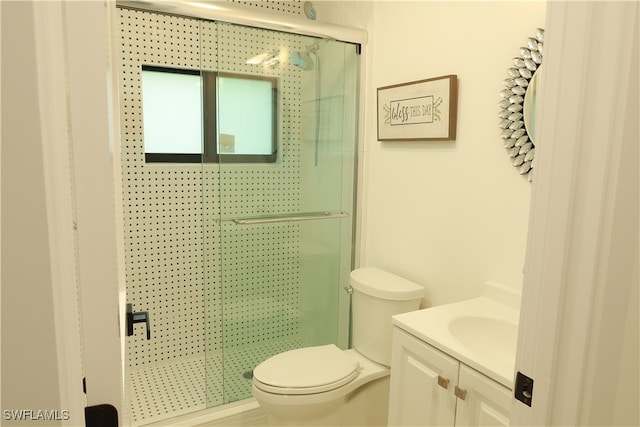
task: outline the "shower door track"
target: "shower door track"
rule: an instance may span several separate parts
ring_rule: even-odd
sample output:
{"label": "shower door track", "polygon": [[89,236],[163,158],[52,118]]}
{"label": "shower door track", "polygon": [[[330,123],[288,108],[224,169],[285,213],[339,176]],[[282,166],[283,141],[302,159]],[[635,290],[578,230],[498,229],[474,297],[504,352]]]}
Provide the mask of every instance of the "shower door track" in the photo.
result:
{"label": "shower door track", "polygon": [[285,15],[249,7],[230,2],[208,2],[165,0],[116,0],[116,5],[119,7],[150,11],[215,21],[225,22],[247,26],[327,39],[356,44],[366,44],[368,37],[367,30],[354,28]]}
{"label": "shower door track", "polygon": [[277,215],[257,217],[238,218],[232,220],[235,224],[242,225],[273,223],[284,222],[317,220],[326,219],[343,218],[348,216],[348,213],[344,212],[335,213],[325,212],[313,212],[311,213],[303,213],[295,215]]}

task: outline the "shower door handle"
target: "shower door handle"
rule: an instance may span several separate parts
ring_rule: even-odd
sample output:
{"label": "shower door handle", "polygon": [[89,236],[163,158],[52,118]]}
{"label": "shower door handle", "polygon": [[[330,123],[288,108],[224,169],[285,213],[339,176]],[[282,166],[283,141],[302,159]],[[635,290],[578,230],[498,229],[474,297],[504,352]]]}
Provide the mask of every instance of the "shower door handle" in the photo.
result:
{"label": "shower door handle", "polygon": [[147,311],[141,312],[133,312],[133,306],[131,303],[127,303],[126,321],[127,323],[127,336],[132,336],[134,333],[134,323],[146,323],[146,332],[147,340],[151,340],[150,323],[150,319],[149,315]]}
{"label": "shower door handle", "polygon": [[258,217],[238,218],[232,220],[235,224],[244,225],[274,223],[300,221],[304,221],[328,219],[341,218],[347,217],[349,214],[345,212],[332,213],[330,212],[310,212],[312,213],[289,214]]}

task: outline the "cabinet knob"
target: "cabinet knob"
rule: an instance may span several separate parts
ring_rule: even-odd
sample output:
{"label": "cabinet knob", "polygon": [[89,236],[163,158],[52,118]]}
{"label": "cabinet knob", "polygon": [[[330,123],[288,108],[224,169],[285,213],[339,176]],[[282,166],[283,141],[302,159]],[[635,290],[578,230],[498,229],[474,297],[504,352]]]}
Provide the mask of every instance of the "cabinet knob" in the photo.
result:
{"label": "cabinet knob", "polygon": [[465,400],[466,398],[467,390],[459,388],[458,386],[455,386],[455,388],[454,392],[455,396],[462,400]]}
{"label": "cabinet knob", "polygon": [[449,380],[441,376],[438,376],[438,385],[444,388],[444,389],[448,389],[449,381]]}

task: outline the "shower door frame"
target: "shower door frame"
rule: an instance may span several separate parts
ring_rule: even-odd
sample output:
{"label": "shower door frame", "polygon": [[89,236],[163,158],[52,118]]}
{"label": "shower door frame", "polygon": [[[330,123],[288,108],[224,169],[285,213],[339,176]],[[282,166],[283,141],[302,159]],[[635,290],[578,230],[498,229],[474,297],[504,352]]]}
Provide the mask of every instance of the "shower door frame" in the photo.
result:
{"label": "shower door frame", "polygon": [[[365,30],[356,29],[317,22],[289,16],[268,12],[231,3],[220,2],[220,6],[216,5],[207,7],[201,4],[170,1],[153,2],[117,1],[114,6],[119,7],[180,16],[232,24],[293,34],[333,40],[353,44],[358,47],[358,52],[362,54],[361,46],[367,42],[367,34]],[[358,221],[358,183],[362,174],[358,161],[358,153],[362,151],[363,144],[364,126],[363,109],[358,107],[356,113],[357,124],[355,130],[354,175],[354,187],[353,210],[354,214],[351,219],[353,227],[351,265],[356,266],[358,257],[356,255],[359,229],[356,225]],[[361,64],[356,71],[359,89],[356,101],[361,105],[364,98],[362,88],[364,84],[364,68]],[[120,258],[124,258],[124,244],[121,241],[118,250]],[[121,350],[126,348],[125,337],[123,333],[120,344]],[[119,159],[120,153],[118,145],[114,151],[114,157]],[[113,72],[117,76],[118,63],[113,63]],[[121,306],[121,324],[125,323],[122,317],[124,312]],[[116,30],[112,28],[114,38],[118,38]],[[117,215],[123,215],[118,209]]]}
{"label": "shower door frame", "polygon": [[[296,17],[245,6],[230,2],[220,1],[214,5],[196,2],[188,2],[171,0],[149,1],[116,0],[116,6],[169,14],[246,26],[339,41],[353,44],[366,45],[368,38],[368,34],[366,30],[304,19]],[[364,75],[361,69],[360,78],[363,83]]]}

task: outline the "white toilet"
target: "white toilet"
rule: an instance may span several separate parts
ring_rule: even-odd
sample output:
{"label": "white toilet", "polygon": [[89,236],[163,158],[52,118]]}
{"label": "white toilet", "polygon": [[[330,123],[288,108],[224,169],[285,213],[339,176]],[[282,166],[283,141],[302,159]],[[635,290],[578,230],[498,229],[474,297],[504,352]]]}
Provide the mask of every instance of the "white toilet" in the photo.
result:
{"label": "white toilet", "polygon": [[302,348],[282,353],[269,358],[254,369],[252,390],[255,398],[266,413],[270,425],[320,426],[359,425],[386,425],[387,421],[390,365],[391,361],[391,316],[418,309],[424,292],[422,286],[382,270],[370,267],[355,270],[351,273],[352,299],[352,339],[354,349],[341,350],[333,344],[315,347]]}

